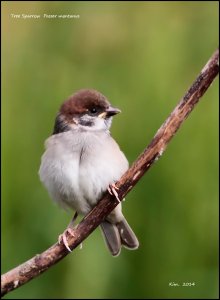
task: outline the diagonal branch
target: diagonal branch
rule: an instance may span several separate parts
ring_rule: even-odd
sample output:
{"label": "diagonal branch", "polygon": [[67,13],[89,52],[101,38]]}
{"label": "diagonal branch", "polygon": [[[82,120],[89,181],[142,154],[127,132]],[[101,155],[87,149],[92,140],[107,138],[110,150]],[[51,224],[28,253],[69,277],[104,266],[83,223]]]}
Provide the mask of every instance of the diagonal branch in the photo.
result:
{"label": "diagonal branch", "polygon": [[[131,190],[143,175],[147,172],[154,162],[158,160],[163,153],[172,138],[203,95],[218,74],[219,70],[219,50],[216,50],[192,85],[167,119],[162,125],[157,132],[150,144],[117,183],[119,199],[123,199],[127,193]],[[31,280],[65,257],[69,253],[63,244],[56,243],[44,252],[35,256],[29,260],[6,273],[1,276],[2,283],[1,294],[2,296]],[[74,237],[68,235],[68,243],[70,248],[75,249],[90,233],[96,229],[96,228],[118,204],[118,202],[114,197],[107,193],[106,193],[103,198],[94,208],[79,224],[74,230]]]}

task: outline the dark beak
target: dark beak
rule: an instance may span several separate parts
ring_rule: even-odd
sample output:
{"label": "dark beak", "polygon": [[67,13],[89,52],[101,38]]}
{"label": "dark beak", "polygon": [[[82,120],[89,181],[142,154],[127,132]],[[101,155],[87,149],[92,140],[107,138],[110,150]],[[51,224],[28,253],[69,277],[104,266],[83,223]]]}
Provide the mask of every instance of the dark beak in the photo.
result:
{"label": "dark beak", "polygon": [[113,116],[121,112],[122,111],[117,108],[111,107],[111,106],[107,108],[106,111],[106,116],[109,117]]}

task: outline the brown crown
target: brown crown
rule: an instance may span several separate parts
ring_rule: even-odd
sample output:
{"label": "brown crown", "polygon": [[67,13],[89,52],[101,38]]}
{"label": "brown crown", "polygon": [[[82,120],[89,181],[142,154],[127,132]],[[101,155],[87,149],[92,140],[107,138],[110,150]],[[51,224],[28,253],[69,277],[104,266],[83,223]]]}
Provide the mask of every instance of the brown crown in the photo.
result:
{"label": "brown crown", "polygon": [[95,90],[89,89],[82,89],[84,90],[80,90],[74,94],[67,100],[63,103],[60,109],[60,113],[66,116],[66,117],[84,113],[88,111],[90,109],[94,107],[99,108],[104,110],[104,109],[108,108],[110,104],[109,103],[106,97],[99,92]]}

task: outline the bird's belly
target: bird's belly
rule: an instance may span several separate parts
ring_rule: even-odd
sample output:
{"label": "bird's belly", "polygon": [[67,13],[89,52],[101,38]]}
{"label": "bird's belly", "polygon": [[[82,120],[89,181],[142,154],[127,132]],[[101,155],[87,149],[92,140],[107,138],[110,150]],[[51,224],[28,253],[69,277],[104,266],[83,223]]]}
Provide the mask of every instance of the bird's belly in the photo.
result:
{"label": "bird's belly", "polygon": [[[39,172],[40,178],[46,187],[53,200],[62,206],[74,209],[79,213],[84,215],[88,213],[100,199],[110,184],[118,180],[121,176],[128,168],[128,164],[127,160],[116,144],[112,143],[108,143],[108,138],[103,148],[102,137],[98,136],[94,144],[94,137],[86,134],[85,137],[85,143],[78,143],[70,144],[69,147],[64,147],[64,143],[53,144],[54,147],[48,147],[42,158],[41,165]],[[87,139],[91,138],[91,142]]]}
{"label": "bird's belly", "polygon": [[107,161],[96,161],[93,159],[91,163],[83,163],[79,164],[78,161],[73,160],[69,160],[67,164],[62,162],[58,163],[56,160],[56,178],[49,178],[50,184],[49,191],[52,187],[51,197],[57,202],[62,206],[71,208],[75,210],[80,214],[84,215],[88,213],[100,199],[110,184],[114,182],[120,178],[124,171],[114,164],[114,161],[109,160]]}
{"label": "bird's belly", "polygon": [[112,158],[111,155],[107,157],[103,155],[99,152],[100,154],[95,157],[91,158],[90,156],[89,162],[85,160],[80,166],[79,173],[79,183],[80,189],[82,193],[92,207],[99,201],[103,194],[108,189],[109,185],[120,179],[122,175],[127,169],[127,160],[125,160],[125,163],[120,163]]}
{"label": "bird's belly", "polygon": [[65,208],[70,208],[75,210],[81,214],[87,214],[91,209],[89,204],[84,197],[83,192],[79,184],[79,165],[78,160],[70,156],[65,158],[59,157],[48,158],[47,151],[42,160],[41,166],[39,172],[40,178],[46,187],[52,199],[56,202],[61,206]]}

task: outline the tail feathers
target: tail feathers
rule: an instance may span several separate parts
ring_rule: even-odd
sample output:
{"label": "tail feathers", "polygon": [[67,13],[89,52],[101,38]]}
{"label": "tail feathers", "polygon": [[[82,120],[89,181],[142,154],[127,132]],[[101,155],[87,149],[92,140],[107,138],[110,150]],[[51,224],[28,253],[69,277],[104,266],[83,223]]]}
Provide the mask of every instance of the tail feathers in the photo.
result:
{"label": "tail feathers", "polygon": [[110,251],[113,256],[118,256],[120,253],[121,247],[122,245],[127,248],[132,250],[133,249],[137,249],[139,245],[138,239],[132,230],[127,222],[124,217],[124,219],[116,224],[113,224],[107,221],[102,222],[101,224],[101,228],[104,234],[104,237],[107,245]]}
{"label": "tail feathers", "polygon": [[139,246],[139,242],[135,234],[129,225],[125,218],[122,221],[116,224],[117,227],[121,238],[121,242],[123,246],[129,249],[133,250],[138,248]]}
{"label": "tail feathers", "polygon": [[117,229],[116,225],[113,224],[108,222],[109,221],[105,221],[101,223],[101,228],[104,234],[104,237],[107,245],[110,251],[113,256],[116,256],[120,254],[121,246],[121,241],[118,229]]}

